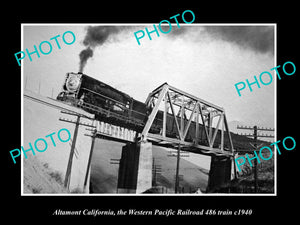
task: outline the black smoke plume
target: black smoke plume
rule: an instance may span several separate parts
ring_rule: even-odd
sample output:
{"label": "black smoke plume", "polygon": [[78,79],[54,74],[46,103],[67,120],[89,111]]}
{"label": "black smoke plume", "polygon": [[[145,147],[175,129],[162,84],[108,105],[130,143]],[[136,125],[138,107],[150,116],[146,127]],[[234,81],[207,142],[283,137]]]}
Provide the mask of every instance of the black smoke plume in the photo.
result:
{"label": "black smoke plume", "polygon": [[83,72],[83,68],[84,68],[86,64],[88,59],[93,56],[93,50],[89,47],[81,51],[79,55],[80,59],[80,63],[79,72]]}
{"label": "black smoke plume", "polygon": [[85,37],[83,41],[84,46],[86,46],[86,49],[82,50],[80,54],[79,53],[80,60],[80,64],[79,71],[82,72],[87,62],[87,60],[93,56],[93,52],[95,48],[95,47],[103,45],[111,36],[112,34],[116,34],[120,32],[123,28],[118,26],[91,26],[87,27],[87,32]]}

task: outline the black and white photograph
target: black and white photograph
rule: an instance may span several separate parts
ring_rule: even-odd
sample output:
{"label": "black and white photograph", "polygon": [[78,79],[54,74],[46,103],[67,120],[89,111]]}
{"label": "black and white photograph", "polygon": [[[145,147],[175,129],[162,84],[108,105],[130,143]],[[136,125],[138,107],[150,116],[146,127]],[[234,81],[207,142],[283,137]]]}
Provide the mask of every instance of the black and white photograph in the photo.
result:
{"label": "black and white photograph", "polygon": [[[276,194],[276,164],[273,159],[277,156],[273,146],[261,153],[263,159],[255,158],[254,150],[259,154],[259,146],[268,146],[274,142],[276,81],[274,77],[275,58],[276,24],[270,24],[182,24],[165,23],[159,26],[148,24],[76,24],[72,25],[40,24],[22,24],[23,44],[26,53],[19,54],[23,75],[23,149],[22,162],[23,194],[148,194],[179,195],[252,194]],[[70,131],[59,131],[64,128]]]}
{"label": "black and white photograph", "polygon": [[297,217],[298,207],[292,204],[297,198],[298,153],[297,148],[297,67],[297,33],[295,6],[286,2],[265,7],[261,4],[242,2],[238,4],[213,2],[210,7],[200,3],[195,7],[172,4],[166,6],[143,2],[132,7],[127,1],[124,6],[115,2],[113,7],[91,2],[69,2],[67,8],[56,4],[42,6],[18,7],[23,12],[11,11],[17,7],[8,8],[4,18],[3,47],[2,105],[3,143],[3,185],[6,189],[3,215],[9,219],[20,218],[31,224],[46,222],[52,223],[111,224],[139,224],[147,222],[160,224],[217,222],[228,223],[270,223],[279,219],[292,219]]}

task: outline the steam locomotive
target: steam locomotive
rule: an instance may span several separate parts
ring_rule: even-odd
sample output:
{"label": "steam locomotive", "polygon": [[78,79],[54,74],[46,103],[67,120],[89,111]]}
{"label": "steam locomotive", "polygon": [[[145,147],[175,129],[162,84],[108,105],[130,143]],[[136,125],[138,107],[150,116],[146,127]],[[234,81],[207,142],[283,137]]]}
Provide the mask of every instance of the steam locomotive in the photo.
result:
{"label": "steam locomotive", "polygon": [[[95,114],[96,119],[103,120],[116,125],[123,126],[140,131],[145,123],[150,110],[145,104],[132,98],[128,95],[104,83],[82,73],[75,73],[71,72],[66,74],[66,77],[61,92],[57,95],[57,100],[63,101],[76,107],[80,107],[89,112]],[[163,112],[159,112],[154,122],[153,129],[159,130],[160,124],[162,125]]]}

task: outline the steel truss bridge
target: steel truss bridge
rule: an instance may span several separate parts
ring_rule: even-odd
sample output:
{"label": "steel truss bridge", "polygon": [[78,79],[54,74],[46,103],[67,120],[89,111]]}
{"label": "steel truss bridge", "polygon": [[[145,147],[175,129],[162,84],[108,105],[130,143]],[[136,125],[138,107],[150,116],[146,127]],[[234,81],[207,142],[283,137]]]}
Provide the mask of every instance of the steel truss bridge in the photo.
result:
{"label": "steel truss bridge", "polygon": [[[182,150],[192,152],[209,155],[232,157],[234,156],[234,149],[224,109],[211,103],[180,90],[165,83],[164,83],[149,94],[146,103],[152,110],[148,117],[148,119],[141,133],[141,137],[143,141],[149,140],[160,145],[170,145],[174,147],[180,146]],[[151,133],[151,129],[150,129],[159,110],[163,111],[162,129],[160,133]],[[176,137],[168,137],[167,132],[167,113],[172,115],[176,125],[177,135]],[[201,123],[204,128],[206,141],[200,143],[199,136],[199,126]],[[195,126],[194,136],[192,141],[187,141],[186,138],[189,130],[191,126]],[[219,127],[221,132],[220,143],[216,148],[215,142]],[[229,148],[225,147],[224,142],[225,137],[229,139]],[[212,126],[215,121],[217,122],[215,129]]]}

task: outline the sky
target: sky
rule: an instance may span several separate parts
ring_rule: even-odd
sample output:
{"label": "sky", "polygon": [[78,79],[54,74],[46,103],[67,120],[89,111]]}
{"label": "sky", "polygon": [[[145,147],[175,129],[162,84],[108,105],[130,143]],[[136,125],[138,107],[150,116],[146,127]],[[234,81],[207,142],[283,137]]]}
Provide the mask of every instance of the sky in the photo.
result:
{"label": "sky", "polygon": [[[253,93],[246,89],[240,93],[243,95],[239,97],[234,85],[247,79],[254,81],[254,74],[258,77],[264,71],[268,71],[275,66],[274,36],[275,28],[273,24],[255,25],[229,25],[199,24],[181,25],[180,29],[176,28],[176,23],[172,25],[172,30],[167,34],[160,33],[159,38],[155,33],[151,33],[152,41],[146,36],[140,40],[141,46],[137,42],[133,33],[139,30],[153,29],[153,24],[142,24],[112,25],[108,27],[102,24],[95,25],[83,24],[46,24],[23,24],[23,34],[22,52],[27,48],[30,52],[43,41],[49,41],[53,48],[51,53],[47,55],[40,54],[40,59],[33,53],[31,62],[27,57],[22,61],[23,79],[23,87],[32,91],[55,98],[61,89],[67,72],[78,72],[80,68],[80,53],[89,48],[93,51],[93,56],[88,58],[83,69],[83,73],[102,81],[128,94],[138,100],[145,102],[149,93],[164,82],[207,101],[224,108],[228,122],[237,122],[244,125],[257,125],[267,127],[274,127],[275,115],[275,89],[276,79],[268,86],[261,85],[260,89],[253,85]],[[66,45],[61,38],[66,31],[71,31],[75,34],[76,40],[72,45]],[[62,49],[57,48],[55,41],[49,39],[60,34],[58,40]],[[275,73],[271,72],[275,78]]]}

